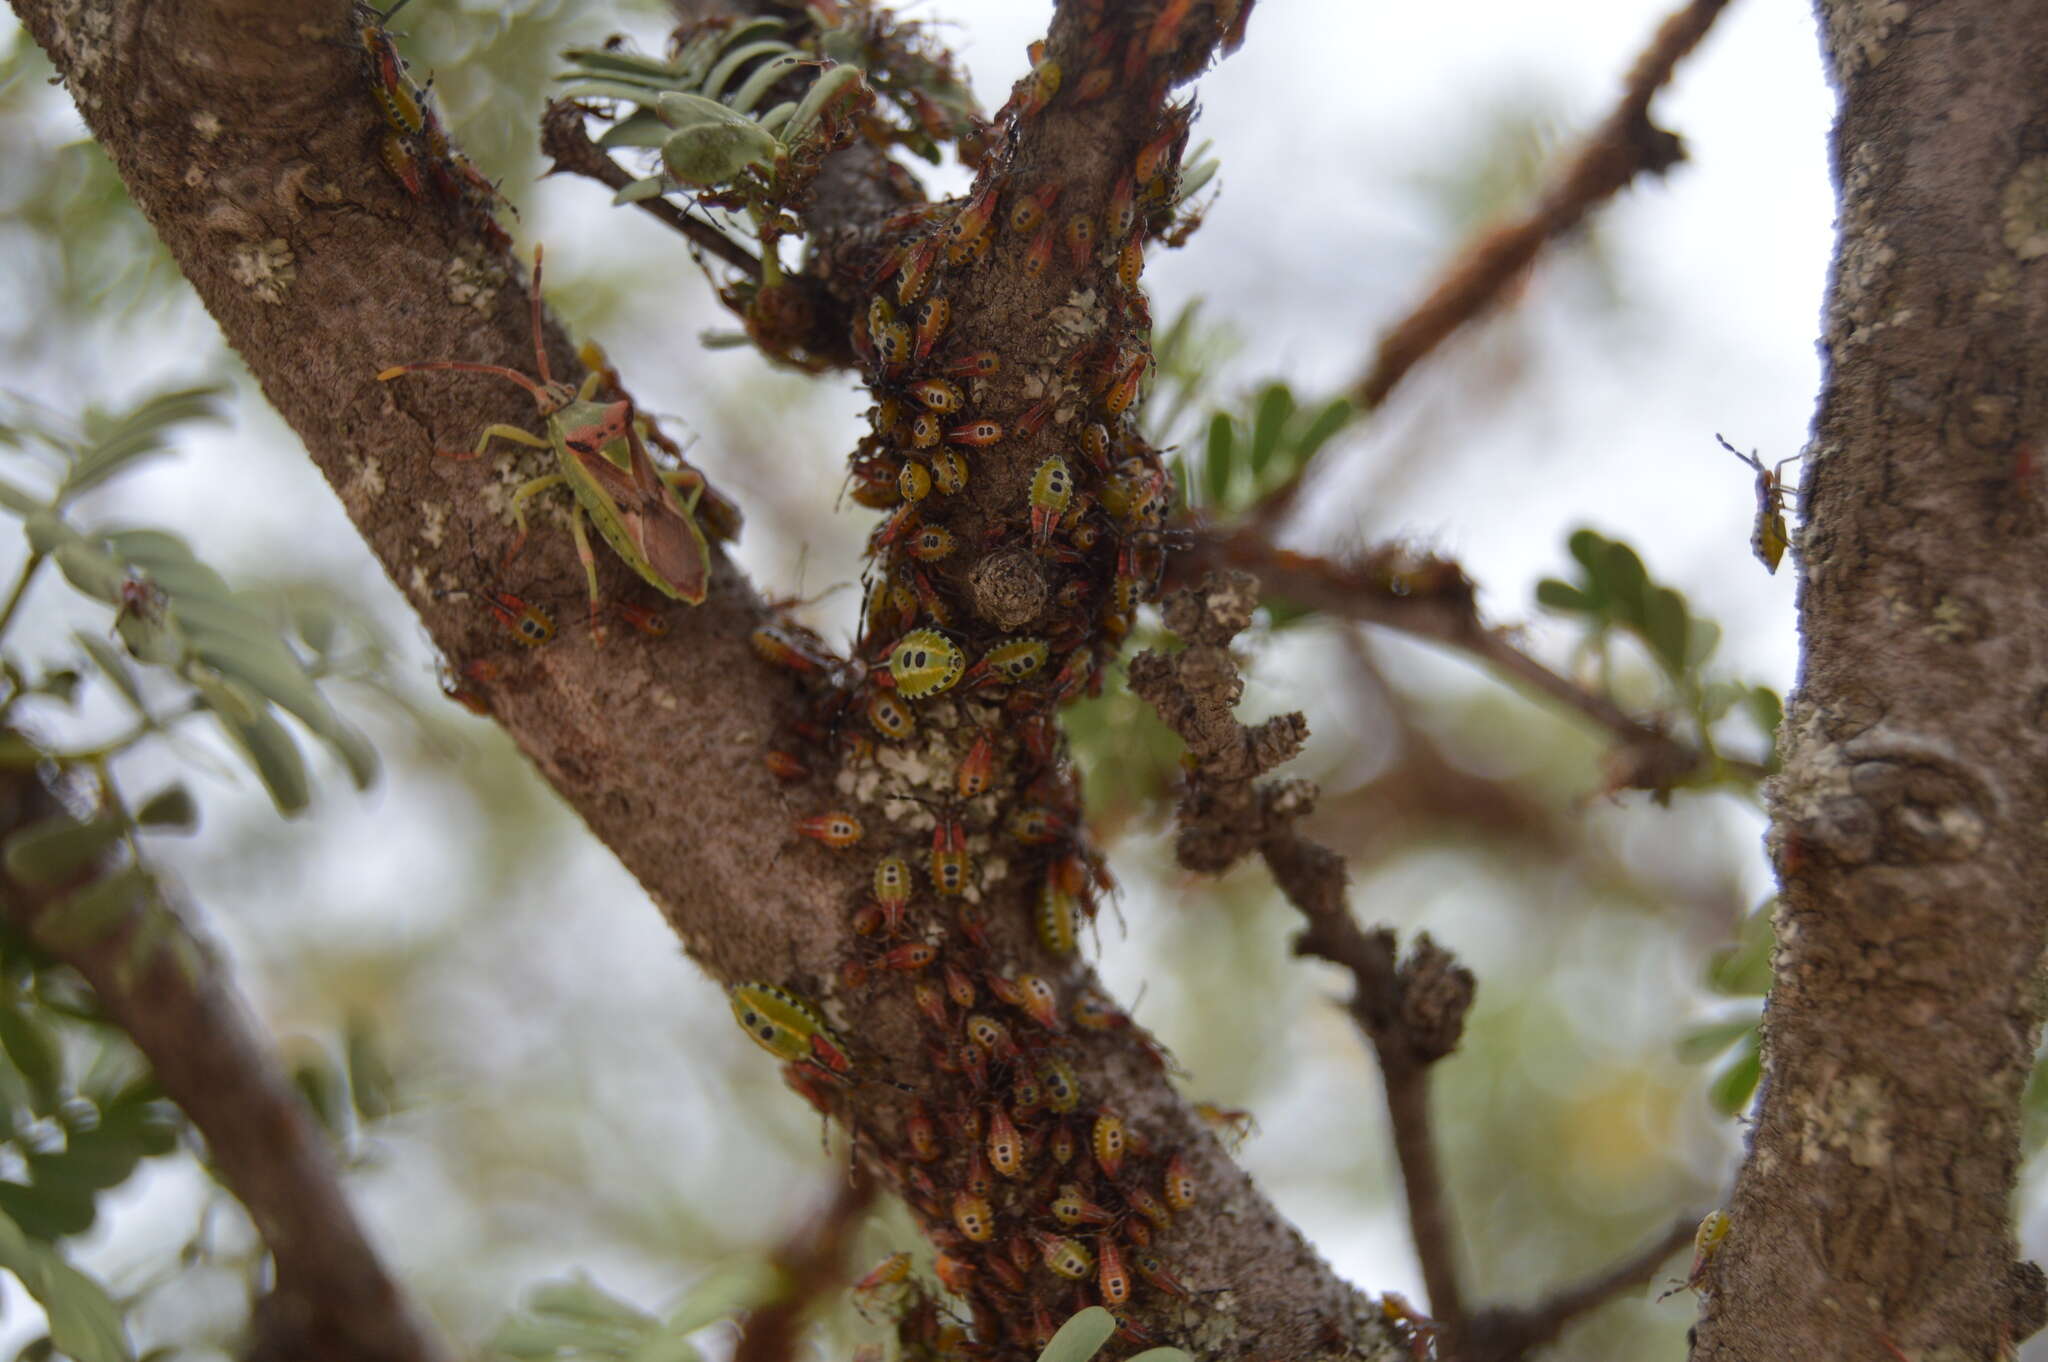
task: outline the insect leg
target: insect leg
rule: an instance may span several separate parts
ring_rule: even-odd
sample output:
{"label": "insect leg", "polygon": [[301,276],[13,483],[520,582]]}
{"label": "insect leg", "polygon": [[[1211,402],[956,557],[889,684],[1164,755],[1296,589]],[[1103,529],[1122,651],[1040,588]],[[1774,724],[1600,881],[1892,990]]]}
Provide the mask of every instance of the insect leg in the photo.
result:
{"label": "insect leg", "polygon": [[580,502],[573,502],[571,514],[571,530],[577,554],[585,572],[588,596],[589,626],[593,642],[603,643],[605,632],[599,614],[602,601],[597,576],[596,559],[588,538],[585,512]]}
{"label": "insect leg", "polygon": [[522,428],[506,424],[494,424],[484,429],[472,451],[466,453],[442,451],[442,456],[462,460],[469,460],[481,457],[487,451],[490,441],[494,438],[505,439],[531,448],[552,449],[549,440],[538,437]]}
{"label": "insect leg", "polygon": [[504,556],[503,563],[509,563],[523,546],[530,532],[525,515],[525,504],[533,496],[566,482],[566,475],[558,472],[530,480],[515,490],[510,503],[518,533]]}

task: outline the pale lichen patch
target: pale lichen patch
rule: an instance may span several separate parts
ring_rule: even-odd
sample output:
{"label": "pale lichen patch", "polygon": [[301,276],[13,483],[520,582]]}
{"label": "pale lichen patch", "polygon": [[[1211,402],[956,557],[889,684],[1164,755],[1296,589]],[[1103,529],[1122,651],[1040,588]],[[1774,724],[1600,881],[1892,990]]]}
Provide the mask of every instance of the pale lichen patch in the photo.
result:
{"label": "pale lichen patch", "polygon": [[479,313],[487,312],[495,298],[499,281],[496,272],[488,267],[474,251],[466,250],[448,262],[445,271],[446,296],[451,303],[472,308]]}
{"label": "pale lichen patch", "polygon": [[219,116],[209,110],[200,110],[193,113],[190,120],[191,126],[203,140],[211,141],[217,138],[223,130],[223,124]]}
{"label": "pale lichen patch", "polygon": [[1985,274],[1973,302],[1977,308],[1986,308],[2002,304],[2012,298],[2019,281],[2019,273],[2015,265],[2008,261],[2001,261],[1990,268]]}
{"label": "pale lichen patch", "polygon": [[1931,637],[1940,642],[1959,642],[1977,636],[1973,613],[1965,602],[1945,593],[1937,600],[1926,632]]}
{"label": "pale lichen patch", "polygon": [[260,243],[243,243],[232,249],[229,258],[229,275],[262,303],[281,304],[296,276],[293,252],[285,238],[274,238]]}
{"label": "pale lichen patch", "polygon": [[1834,0],[1827,6],[1834,16],[1825,27],[1839,36],[1833,54],[1838,80],[1881,64],[1889,53],[1889,41],[1897,29],[1911,14],[1910,7],[1901,0]]}
{"label": "pale lichen patch", "polygon": [[420,537],[432,547],[439,548],[444,544],[448,517],[448,506],[438,502],[426,502],[419,507],[421,522]]}
{"label": "pale lichen patch", "polygon": [[1829,1151],[1844,1153],[1857,1167],[1874,1168],[1888,1163],[1891,1153],[1889,1104],[1884,1099],[1882,1082],[1872,1074],[1856,1074],[1830,1085],[1820,1099],[1820,1105],[1806,1110],[1800,1142],[1802,1162],[1813,1164]]}
{"label": "pale lichen patch", "polygon": [[2002,241],[2019,260],[2027,261],[2048,253],[2048,157],[2037,157],[2023,163],[2015,169],[2003,188],[2000,204],[2000,222]]}
{"label": "pale lichen patch", "polygon": [[386,490],[386,481],[380,460],[374,454],[353,459],[351,476],[344,497],[351,502],[373,500],[382,496]]}

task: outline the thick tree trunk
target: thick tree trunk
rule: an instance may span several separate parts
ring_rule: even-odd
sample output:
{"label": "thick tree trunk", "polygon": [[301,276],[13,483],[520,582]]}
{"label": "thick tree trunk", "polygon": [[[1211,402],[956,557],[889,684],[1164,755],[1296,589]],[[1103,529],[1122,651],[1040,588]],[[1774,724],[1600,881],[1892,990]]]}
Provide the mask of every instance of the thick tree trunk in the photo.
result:
{"label": "thick tree trunk", "polygon": [[1695,1358],[1993,1358],[2040,1327],[2048,1307],[2039,1269],[2016,1260],[2009,1205],[2019,1159],[2020,1102],[2041,1030],[2048,860],[2048,539],[2034,452],[2048,403],[2048,178],[2048,6],[1990,1],[1823,0],[1823,40],[1842,102],[1833,151],[1841,195],[1840,236],[1825,309],[1826,376],[1802,488],[1802,676],[1785,724],[1785,770],[1772,789],[1772,848],[1782,880],[1776,981],[1766,1010],[1768,1069],[1749,1152],[1729,1208],[1732,1231],[1708,1267]]}
{"label": "thick tree trunk", "polygon": [[[540,468],[433,458],[434,448],[466,447],[487,422],[533,423],[531,402],[503,381],[443,375],[384,385],[375,376],[392,363],[451,357],[526,368],[532,359],[522,267],[480,238],[474,223],[408,199],[377,158],[378,122],[354,29],[366,12],[337,0],[306,4],[18,0],[15,6],[58,69],[140,206],[273,403],[300,436],[375,553],[450,659],[495,661],[492,710],[545,776],[647,888],[693,957],[719,980],[788,983],[822,998],[875,1068],[915,1078],[928,1053],[902,989],[865,994],[835,988],[841,965],[867,952],[846,925],[868,882],[870,859],[838,856],[790,834],[791,800],[762,767],[764,749],[801,711],[796,686],[755,659],[746,636],[765,616],[757,596],[720,560],[706,605],[670,612],[671,633],[659,641],[618,629],[602,650],[570,622],[548,647],[520,653],[469,596],[509,542],[505,491]],[[1200,1127],[1129,1030],[1077,1039],[1075,1067],[1091,1101],[1116,1108],[1157,1146],[1183,1150],[1201,1185],[1200,1205],[1178,1216],[1161,1246],[1196,1294],[1186,1301],[1150,1294],[1133,1314],[1163,1337],[1211,1358],[1367,1355],[1393,1347],[1375,1311],[1334,1277]],[[984,896],[997,948],[1008,962],[1032,961],[1029,886],[1014,876]],[[520,581],[556,582],[564,599],[580,594],[581,574],[563,536],[538,532],[516,561]],[[844,1095],[868,1144],[901,1126],[897,1089],[871,1081]],[[601,550],[603,580],[616,595],[636,579]],[[558,330],[548,346],[557,376],[579,373]],[[1006,317],[992,308],[953,325],[1000,331]],[[840,796],[819,781],[796,792],[814,808]],[[1067,990],[1086,983],[1086,970],[1053,964]]]}

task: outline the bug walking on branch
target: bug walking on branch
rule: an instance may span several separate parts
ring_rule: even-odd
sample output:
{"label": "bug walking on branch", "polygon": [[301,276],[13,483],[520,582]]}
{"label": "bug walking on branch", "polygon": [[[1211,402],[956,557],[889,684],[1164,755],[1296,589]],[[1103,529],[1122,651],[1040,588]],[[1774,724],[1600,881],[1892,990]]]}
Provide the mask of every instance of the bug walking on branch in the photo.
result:
{"label": "bug walking on branch", "polygon": [[531,393],[547,426],[546,439],[512,425],[493,424],[481,432],[469,459],[483,455],[494,438],[555,452],[558,469],[519,486],[511,499],[519,534],[510,552],[516,552],[527,535],[524,504],[534,496],[566,483],[575,498],[570,527],[587,581],[593,635],[601,637],[598,615],[602,599],[584,520],[587,515],[613,550],[648,583],[670,598],[695,606],[706,600],[710,571],[709,544],[694,515],[705,481],[691,468],[666,473],[654,464],[639,432],[639,419],[629,398],[603,404],[592,399],[604,375],[592,372],[577,390],[551,376],[543,341],[540,310],[541,252],[536,248],[531,298],[533,335],[539,380],[502,365],[450,360],[413,362],[389,367],[377,375],[383,382],[411,372],[440,370],[489,374],[514,382]]}
{"label": "bug walking on branch", "polygon": [[1789,543],[1789,535],[1783,511],[1786,490],[1782,475],[1783,467],[1801,457],[1796,454],[1778,462],[1774,467],[1767,467],[1754,452],[1745,455],[1717,433],[1715,437],[1721,446],[1755,471],[1757,511],[1751,539],[1752,552],[1774,575]]}

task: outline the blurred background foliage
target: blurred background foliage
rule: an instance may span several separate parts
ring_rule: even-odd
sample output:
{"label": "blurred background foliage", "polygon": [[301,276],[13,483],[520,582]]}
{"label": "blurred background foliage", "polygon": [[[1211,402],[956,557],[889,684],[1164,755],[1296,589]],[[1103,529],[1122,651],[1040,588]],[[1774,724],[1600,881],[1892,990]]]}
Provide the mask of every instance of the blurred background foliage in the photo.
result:
{"label": "blurred background foliage", "polygon": [[[428,644],[134,211],[31,43],[0,21],[0,274],[8,392],[59,418],[211,382],[232,386],[231,425],[177,430],[174,456],[137,466],[81,501],[92,523],[166,526],[225,576],[345,615],[366,661],[334,701],[382,758],[379,783],[355,794],[334,751],[309,742],[311,814],[286,820],[247,766],[151,741],[111,766],[124,789],[189,784],[206,816],[193,838],[141,837],[149,864],[227,954],[348,1160],[352,1187],[393,1264],[462,1347],[518,1356],[719,1354],[730,1326],[703,1323],[759,1288],[762,1255],[834,1194],[837,1146],[742,1037],[631,882],[485,723],[439,698]],[[1790,586],[1749,557],[1750,482],[1710,440],[1717,428],[1774,459],[1797,448],[1817,377],[1810,342],[1828,247],[1824,90],[1805,17],[1738,5],[1659,107],[1695,153],[1664,185],[1639,188],[1535,267],[1502,314],[1458,339],[1367,420],[1331,405],[1458,239],[1526,198],[1569,135],[1596,122],[1661,4],[1602,0],[1557,17],[1490,0],[1455,26],[1422,14],[1259,12],[1247,48],[1203,81],[1204,127],[1223,166],[1204,230],[1147,267],[1156,316],[1178,332],[1147,417],[1204,513],[1224,516],[1317,446],[1324,454],[1294,545],[1332,553],[1395,537],[1457,556],[1532,651],[1736,758],[1768,760],[1771,697],[1791,683]],[[1280,609],[1245,636],[1247,720],[1301,707],[1315,735],[1295,769],[1325,791],[1311,832],[1350,858],[1358,913],[1448,944],[1482,981],[1463,1049],[1437,1072],[1444,1156],[1475,1299],[1527,1301],[1716,1202],[1737,1154],[1769,937],[1759,808],[1741,780],[1653,801],[1603,795],[1603,736],[1441,649]],[[519,249],[547,242],[551,303],[578,334],[602,339],[638,396],[749,515],[739,558],[766,592],[812,599],[810,622],[844,639],[868,514],[833,505],[860,398],[848,381],[806,381],[698,337],[733,328],[676,242],[590,184],[541,181],[533,131],[561,50],[622,30],[659,49],[659,5],[415,0],[392,25],[460,144],[520,208]],[[1117,679],[1070,722],[1095,818],[1126,891],[1099,944],[1106,978],[1188,1068],[1190,1095],[1256,1115],[1242,1159],[1341,1271],[1420,1301],[1369,1057],[1334,1000],[1347,981],[1287,954],[1294,919],[1257,868],[1200,883],[1172,867],[1166,813],[1178,752]],[[123,1309],[136,1352],[232,1353],[259,1258],[248,1227],[76,988],[18,941],[0,949],[1,1210],[84,1104],[136,1133],[67,1223],[35,1225]],[[1019,74],[1044,13],[994,0],[951,0],[932,11],[991,108]],[[86,676],[108,611],[44,574],[5,640],[11,655]],[[1575,1356],[1675,1353],[1692,1309],[1644,1295],[1617,1303],[1566,1337]],[[44,1316],[7,1277],[0,1338],[37,1351]],[[857,1271],[916,1236],[888,1209],[861,1232]],[[49,741],[106,713],[90,695],[47,720]],[[827,1321],[837,1356],[870,1331],[845,1307]],[[1602,577],[1625,552],[1643,584],[1631,598]],[[564,1316],[601,1322],[580,1340],[555,1332]],[[934,194],[965,182],[952,167],[925,172]],[[2037,1196],[2021,1236],[2039,1248]]]}

